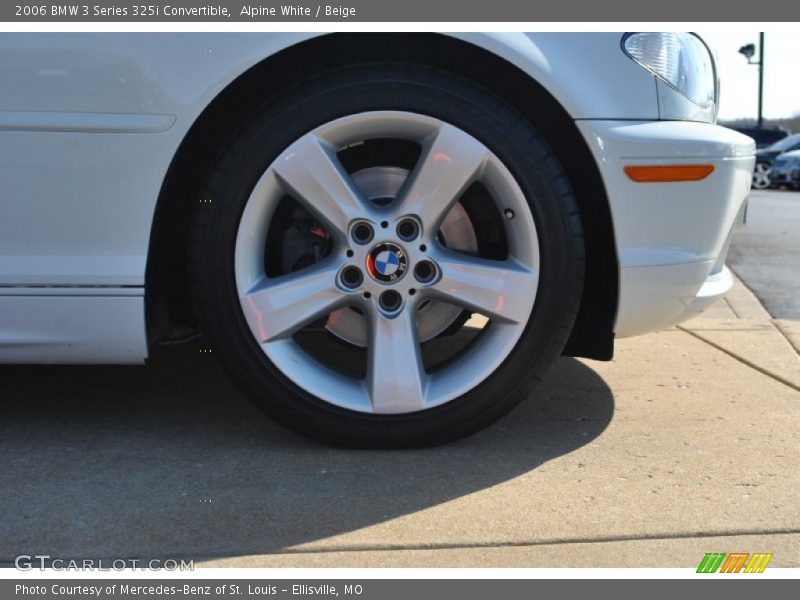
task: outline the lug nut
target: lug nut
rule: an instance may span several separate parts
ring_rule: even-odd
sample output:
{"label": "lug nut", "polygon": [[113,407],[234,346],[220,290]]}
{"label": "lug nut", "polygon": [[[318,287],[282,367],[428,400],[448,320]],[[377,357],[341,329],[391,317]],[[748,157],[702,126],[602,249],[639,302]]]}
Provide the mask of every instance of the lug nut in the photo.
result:
{"label": "lug nut", "polygon": [[405,219],[398,224],[396,230],[398,237],[404,241],[411,241],[415,239],[419,232],[419,228],[416,222],[412,219]]}
{"label": "lug nut", "polygon": [[428,283],[433,280],[436,274],[436,266],[430,261],[424,260],[417,263],[414,269],[415,278],[422,283]]}
{"label": "lug nut", "polygon": [[359,287],[364,279],[360,269],[354,266],[347,266],[341,273],[341,281],[344,286],[351,289]]}
{"label": "lug nut", "polygon": [[373,237],[373,228],[367,223],[362,222],[355,225],[352,229],[351,234],[355,242],[362,245],[371,241]]}
{"label": "lug nut", "polygon": [[392,312],[397,311],[400,307],[402,302],[402,298],[399,293],[393,290],[387,290],[381,294],[379,301],[381,308],[388,312]]}

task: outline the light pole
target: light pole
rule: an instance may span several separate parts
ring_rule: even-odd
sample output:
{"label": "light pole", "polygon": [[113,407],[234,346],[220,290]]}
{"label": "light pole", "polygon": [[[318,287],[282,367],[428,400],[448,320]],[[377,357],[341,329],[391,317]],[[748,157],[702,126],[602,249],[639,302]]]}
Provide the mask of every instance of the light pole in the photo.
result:
{"label": "light pole", "polygon": [[759,66],[758,91],[758,114],[757,125],[759,128],[763,127],[763,84],[764,62],[764,32],[759,32],[759,61],[753,61],[752,58],[755,54],[755,45],[751,43],[743,46],[739,49],[739,53],[746,57],[749,65],[750,64]]}

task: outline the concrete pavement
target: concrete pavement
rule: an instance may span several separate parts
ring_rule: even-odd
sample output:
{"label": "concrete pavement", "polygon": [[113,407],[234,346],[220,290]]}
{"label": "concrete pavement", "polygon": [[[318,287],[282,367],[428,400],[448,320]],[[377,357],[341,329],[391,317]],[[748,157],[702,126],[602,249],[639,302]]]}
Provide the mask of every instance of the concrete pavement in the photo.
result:
{"label": "concrete pavement", "polygon": [[696,568],[703,556],[712,549],[769,548],[784,558],[781,562],[774,557],[768,567],[787,566],[798,566],[796,557],[800,556],[800,535],[735,535],[731,536],[707,536],[672,539],[649,538],[608,541],[597,540],[574,542],[560,540],[518,545],[511,544],[444,548],[427,547],[384,551],[374,549],[344,551],[310,552],[300,555],[288,553],[268,555],[259,555],[203,561],[199,565],[205,567],[316,567],[322,568],[361,567],[421,567],[502,568],[525,567],[581,567],[610,568],[624,566],[643,568],[660,568],[674,566]]}
{"label": "concrete pavement", "polygon": [[745,364],[786,385],[800,391],[800,363],[797,356],[800,337],[800,321],[785,319],[773,319],[743,282],[737,279],[734,288],[728,296],[715,304],[706,313],[678,327],[720,350],[729,354]]}
{"label": "concrete pavement", "polygon": [[45,553],[64,558],[167,557],[195,558],[200,566],[630,566],[695,567],[706,552],[774,552],[773,566],[800,566],[800,392],[797,387],[800,359],[790,339],[741,285],[727,302],[680,328],[618,342],[616,360],[607,363],[562,358],[545,384],[514,413],[489,430],[455,444],[427,450],[387,452],[346,451],[318,445],[287,432],[253,410],[197,344],[160,349],[149,367],[0,367],[0,457],[0,561],[8,566],[17,554]]}

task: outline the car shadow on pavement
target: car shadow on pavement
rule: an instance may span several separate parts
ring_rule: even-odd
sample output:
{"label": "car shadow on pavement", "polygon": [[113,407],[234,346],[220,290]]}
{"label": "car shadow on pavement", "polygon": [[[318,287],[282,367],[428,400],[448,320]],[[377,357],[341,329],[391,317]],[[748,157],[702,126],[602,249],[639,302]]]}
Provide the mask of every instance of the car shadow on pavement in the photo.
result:
{"label": "car shadow on pavement", "polygon": [[471,494],[530,472],[547,461],[586,445],[603,432],[612,418],[614,403],[610,389],[593,370],[575,359],[561,358],[543,385],[513,413],[489,429],[464,440],[437,448],[405,451],[365,451],[337,449],[314,443],[283,429],[252,407],[196,342],[156,350],[148,367],[96,366],[0,366],[0,458],[0,564],[9,565],[18,554],[46,554],[61,558],[205,558],[270,553],[373,525]]}

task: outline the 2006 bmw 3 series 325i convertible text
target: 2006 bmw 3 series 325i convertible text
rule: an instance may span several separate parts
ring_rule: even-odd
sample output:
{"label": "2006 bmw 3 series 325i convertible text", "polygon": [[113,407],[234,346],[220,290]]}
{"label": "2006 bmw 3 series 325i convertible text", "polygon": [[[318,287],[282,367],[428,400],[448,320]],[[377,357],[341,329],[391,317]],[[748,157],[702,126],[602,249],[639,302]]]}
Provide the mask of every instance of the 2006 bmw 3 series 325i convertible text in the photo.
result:
{"label": "2006 bmw 3 series 325i convertible text", "polygon": [[330,442],[354,446],[397,447],[434,444],[467,435],[493,422],[526,398],[560,354],[609,360],[615,338],[658,330],[697,314],[731,288],[733,278],[724,264],[728,241],[748,194],[755,157],[752,139],[715,125],[719,87],[712,55],[700,37],[686,33],[578,34],[5,34],[0,44],[0,361],[15,363],[143,363],[153,345],[204,333],[230,376],[271,416],[296,431]]}

